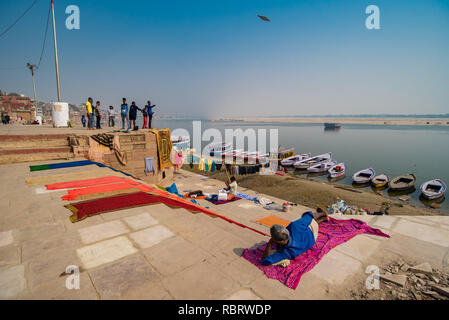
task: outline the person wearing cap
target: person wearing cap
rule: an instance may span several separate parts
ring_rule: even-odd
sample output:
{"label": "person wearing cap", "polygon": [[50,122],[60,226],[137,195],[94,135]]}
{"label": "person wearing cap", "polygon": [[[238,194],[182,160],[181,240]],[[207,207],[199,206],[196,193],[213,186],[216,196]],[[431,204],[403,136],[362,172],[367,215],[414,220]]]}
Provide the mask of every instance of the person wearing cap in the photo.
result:
{"label": "person wearing cap", "polygon": [[[323,222],[328,220],[328,215],[320,208],[318,208],[315,213],[308,211],[304,213],[300,219],[292,222],[286,227],[276,224],[271,227],[270,231],[271,237],[265,249],[262,260],[262,265],[276,265],[280,264],[283,266],[289,265],[289,260],[293,260],[298,256],[312,247],[315,243],[318,236],[319,223]],[[273,245],[277,245],[277,252],[273,253]]]}

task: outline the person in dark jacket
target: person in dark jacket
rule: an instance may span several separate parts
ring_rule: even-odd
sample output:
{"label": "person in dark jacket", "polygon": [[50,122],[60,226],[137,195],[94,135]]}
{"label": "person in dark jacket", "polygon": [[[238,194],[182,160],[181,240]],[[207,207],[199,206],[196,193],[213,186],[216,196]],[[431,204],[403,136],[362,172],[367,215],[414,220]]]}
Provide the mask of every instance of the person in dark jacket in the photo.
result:
{"label": "person in dark jacket", "polygon": [[129,119],[131,124],[133,128],[133,130],[138,130],[138,127],[136,126],[137,110],[142,111],[142,109],[141,109],[136,105],[134,101],[133,101],[130,107],[129,112]]}
{"label": "person in dark jacket", "polygon": [[96,129],[101,129],[101,120],[100,105],[100,101],[96,101],[95,111],[96,121]]}

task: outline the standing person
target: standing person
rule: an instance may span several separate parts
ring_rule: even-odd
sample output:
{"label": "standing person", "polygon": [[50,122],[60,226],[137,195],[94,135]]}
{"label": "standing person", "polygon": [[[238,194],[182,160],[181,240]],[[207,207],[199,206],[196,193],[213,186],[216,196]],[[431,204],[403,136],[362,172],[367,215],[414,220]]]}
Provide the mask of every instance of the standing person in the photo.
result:
{"label": "standing person", "polygon": [[143,124],[142,129],[144,129],[148,127],[147,124],[148,126],[148,115],[147,106],[146,106],[141,110],[143,115]]}
{"label": "standing person", "polygon": [[148,128],[152,129],[152,118],[154,113],[152,109],[157,106],[155,105],[151,105],[151,101],[149,100],[148,99],[147,104],[145,107],[147,110],[149,123],[148,124]]}
{"label": "standing person", "polygon": [[115,127],[115,111],[113,107],[114,106],[109,106],[108,115],[108,126],[111,127]]}
{"label": "standing person", "polygon": [[86,127],[86,119],[84,115],[82,115],[81,120],[81,122],[84,128]]}
{"label": "standing person", "polygon": [[140,110],[141,112],[141,109],[136,105],[134,101],[133,101],[130,107],[129,112],[129,119],[132,125],[134,131],[135,130],[139,129],[136,126],[137,111]]}
{"label": "standing person", "polygon": [[101,129],[101,120],[100,105],[100,101],[96,101],[95,111],[96,121],[96,129]]}
{"label": "standing person", "polygon": [[92,107],[93,99],[89,97],[88,100],[85,105],[86,105],[87,122],[88,126],[88,130],[92,130],[93,128],[93,109]]}
{"label": "standing person", "polygon": [[121,106],[121,111],[122,125],[122,129],[125,129],[125,119],[127,122],[128,131],[130,128],[130,123],[128,114],[129,108],[127,103],[126,102],[126,98],[123,98],[122,100],[123,102]]}

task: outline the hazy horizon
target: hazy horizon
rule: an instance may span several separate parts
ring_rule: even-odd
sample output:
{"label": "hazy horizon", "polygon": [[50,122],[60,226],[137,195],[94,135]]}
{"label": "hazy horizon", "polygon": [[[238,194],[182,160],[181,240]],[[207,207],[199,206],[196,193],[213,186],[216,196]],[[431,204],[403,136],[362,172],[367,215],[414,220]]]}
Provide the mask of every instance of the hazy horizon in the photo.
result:
{"label": "hazy horizon", "polygon": [[[235,117],[279,117],[348,114],[447,114],[449,107],[449,58],[449,1],[441,0],[352,1],[348,0],[271,1],[265,0],[229,1],[130,1],[126,3],[116,1],[56,0],[55,7],[62,100],[75,104],[84,103],[88,97],[102,101],[102,107],[112,105],[118,109],[123,96],[141,106],[150,98],[158,107],[158,115],[212,118]],[[27,62],[38,64],[50,1],[39,1],[1,40],[0,67],[0,90],[34,96],[30,71],[24,67]],[[37,98],[41,101],[56,100],[56,89],[52,28],[50,24],[43,60],[36,76]],[[5,0],[0,3],[0,32],[4,31],[33,2]],[[380,8],[380,30],[368,30],[365,26],[365,7],[373,4]],[[73,3],[80,8],[80,30],[67,30],[65,8]],[[257,14],[268,16],[272,22],[261,21]]]}

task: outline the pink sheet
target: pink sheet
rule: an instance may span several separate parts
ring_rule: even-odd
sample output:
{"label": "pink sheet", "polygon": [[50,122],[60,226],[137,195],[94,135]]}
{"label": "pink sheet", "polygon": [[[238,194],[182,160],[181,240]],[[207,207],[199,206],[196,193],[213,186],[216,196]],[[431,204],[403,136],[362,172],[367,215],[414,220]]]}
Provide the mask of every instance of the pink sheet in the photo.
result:
{"label": "pink sheet", "polygon": [[245,259],[252,263],[262,270],[268,278],[277,279],[287,286],[292,289],[296,289],[303,274],[311,270],[323,257],[327,253],[333,248],[351,239],[358,234],[368,234],[386,237],[391,237],[378,229],[372,228],[362,221],[354,219],[344,220],[338,220],[330,217],[329,221],[319,224],[319,233],[318,238],[313,247],[300,255],[294,260],[292,260],[289,266],[285,268],[278,266],[263,266],[261,262],[266,243],[255,249],[245,249],[242,255]]}

